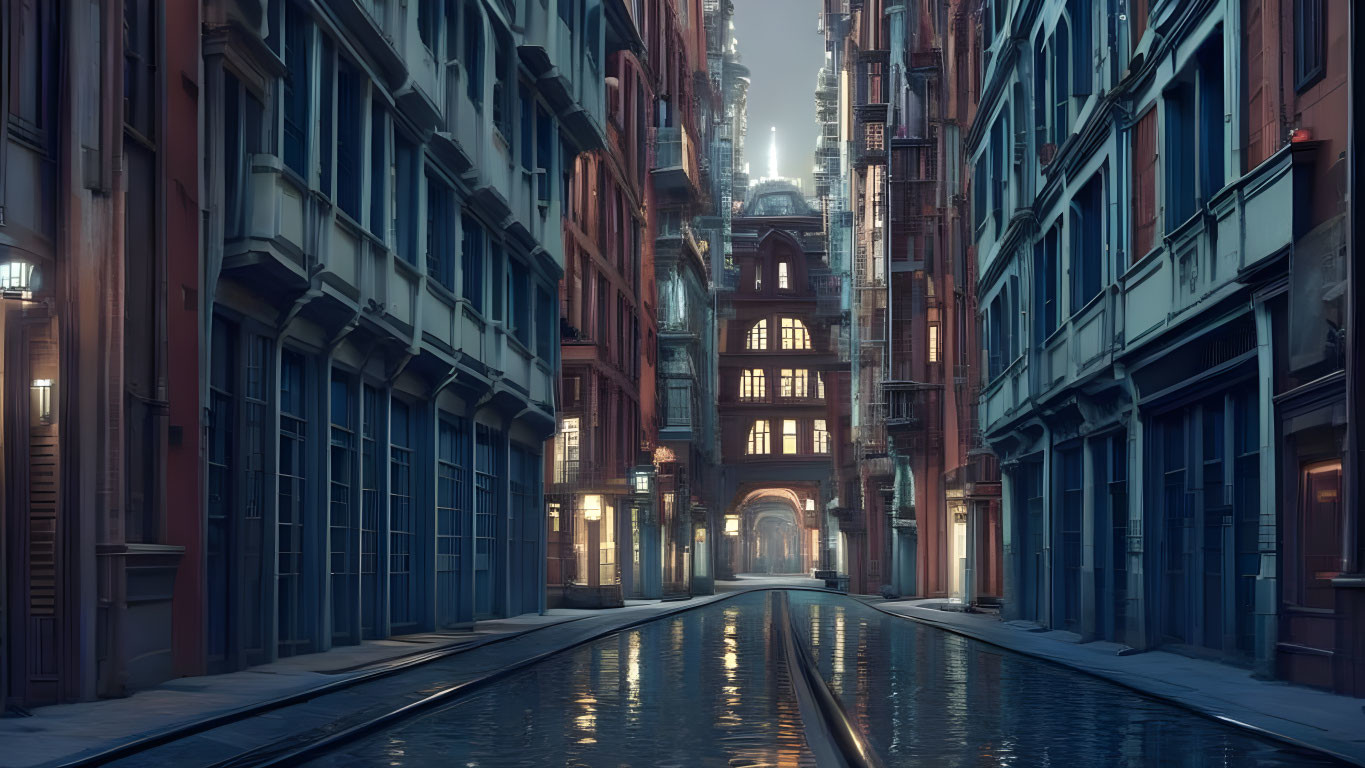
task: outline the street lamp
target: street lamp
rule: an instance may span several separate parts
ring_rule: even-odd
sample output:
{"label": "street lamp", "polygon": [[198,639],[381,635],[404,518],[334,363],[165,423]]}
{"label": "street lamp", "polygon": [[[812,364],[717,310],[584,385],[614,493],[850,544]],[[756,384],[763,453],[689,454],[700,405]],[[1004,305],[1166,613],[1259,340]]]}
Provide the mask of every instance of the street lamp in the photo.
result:
{"label": "street lamp", "polygon": [[635,495],[646,496],[651,493],[653,465],[646,465],[634,468],[631,472],[631,485],[632,491]]}

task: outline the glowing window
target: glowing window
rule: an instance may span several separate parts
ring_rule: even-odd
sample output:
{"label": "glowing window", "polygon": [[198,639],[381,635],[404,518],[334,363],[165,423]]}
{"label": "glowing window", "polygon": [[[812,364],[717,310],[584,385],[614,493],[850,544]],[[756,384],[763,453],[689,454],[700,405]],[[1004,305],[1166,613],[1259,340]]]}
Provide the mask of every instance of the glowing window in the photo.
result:
{"label": "glowing window", "polygon": [[813,423],[813,429],[814,451],[818,454],[826,454],[830,452],[830,436],[827,427],[826,421],[822,419],[816,419]]}
{"label": "glowing window", "polygon": [[768,420],[756,420],[752,426],[748,436],[747,453],[753,455],[768,454],[770,450],[770,429]]}
{"label": "glowing window", "polygon": [[826,398],[825,389],[825,383],[822,372],[817,372],[816,376],[817,386],[817,397],[822,400]]}
{"label": "glowing window", "polygon": [[778,267],[778,288],[785,290],[790,289],[789,266],[787,262],[779,262]]}
{"label": "glowing window", "polygon": [[783,454],[793,454],[797,453],[797,421],[788,419],[783,421],[782,450]]}
{"label": "glowing window", "polygon": [[746,369],[741,373],[740,392],[740,398],[747,400],[760,400],[766,398],[766,375],[763,369]]}
{"label": "glowing window", "polygon": [[767,350],[767,322],[764,318],[753,325],[748,333],[746,344],[746,349],[751,350]]}
{"label": "glowing window", "polygon": [[794,318],[780,318],[781,346],[782,350],[811,350],[811,339],[808,329],[801,320]]}
{"label": "glowing window", "polygon": [[936,323],[928,326],[928,363],[936,363],[939,361],[939,327]]}
{"label": "glowing window", "polygon": [[808,391],[809,373],[807,369],[781,369],[779,381],[780,387],[780,396],[786,398],[808,398]]}

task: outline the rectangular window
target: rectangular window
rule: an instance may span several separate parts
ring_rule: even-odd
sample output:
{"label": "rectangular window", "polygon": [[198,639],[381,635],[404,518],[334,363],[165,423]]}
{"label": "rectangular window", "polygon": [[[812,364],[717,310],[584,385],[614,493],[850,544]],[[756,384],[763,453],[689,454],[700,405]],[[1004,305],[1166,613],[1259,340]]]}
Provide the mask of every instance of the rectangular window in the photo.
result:
{"label": "rectangular window", "polygon": [[782,450],[783,454],[796,454],[798,450],[797,421],[788,419],[783,421]]}
{"label": "rectangular window", "polygon": [[285,656],[307,651],[309,644],[306,616],[311,613],[303,589],[304,546],[308,536],[305,526],[307,519],[308,457],[307,432],[309,395],[306,389],[307,379],[304,356],[290,349],[281,353],[277,514],[277,611],[279,655]]}
{"label": "rectangular window", "polygon": [[465,432],[459,421],[441,418],[438,423],[437,448],[436,535],[436,560],[438,616],[438,625],[445,625],[458,619],[458,586],[461,582],[460,565],[463,552],[464,502],[466,490],[466,447]]}
{"label": "rectangular window", "polygon": [[1034,265],[1034,320],[1036,345],[1041,347],[1046,340],[1056,330],[1058,321],[1058,298],[1057,253],[1058,231],[1055,226],[1050,229],[1041,242],[1035,244]]}
{"label": "rectangular window", "polygon": [[364,81],[354,67],[343,58],[339,60],[337,75],[337,205],[353,220],[359,222],[361,218],[362,148],[363,124],[363,103]]}
{"label": "rectangular window", "polygon": [[528,172],[532,171],[535,166],[534,150],[535,146],[535,113],[536,107],[529,88],[523,82],[519,87],[520,137],[520,160],[522,168]]}
{"label": "rectangular window", "polygon": [[543,286],[538,286],[536,290],[537,297],[536,312],[537,355],[544,360],[552,362],[555,337],[557,330],[556,315],[554,303],[554,295]]}
{"label": "rectangular window", "polygon": [[827,428],[827,422],[823,419],[815,419],[813,422],[813,432],[814,452],[818,454],[828,454],[830,451],[830,435]]}
{"label": "rectangular window", "polygon": [[415,488],[413,475],[414,431],[411,410],[402,400],[391,399],[389,515],[389,546],[390,622],[393,627],[408,625],[416,621],[414,598],[414,573],[415,539],[419,535],[414,499]]}
{"label": "rectangular window", "polygon": [[1324,32],[1324,17],[1325,5],[1324,0],[1294,0],[1295,85],[1296,91],[1305,90],[1321,80],[1325,73]]}
{"label": "rectangular window", "polygon": [[1081,190],[1073,200],[1072,211],[1070,265],[1071,315],[1078,313],[1100,292],[1102,280],[1103,224],[1104,207],[1103,200],[1103,176],[1097,173]]}
{"label": "rectangular window", "polygon": [[1072,92],[1070,84],[1070,70],[1072,63],[1069,51],[1069,33],[1065,22],[1059,22],[1058,28],[1055,32],[1051,42],[1052,51],[1053,91],[1054,114],[1053,119],[1053,142],[1060,147],[1070,135],[1070,100]]}
{"label": "rectangular window", "polygon": [[939,363],[939,326],[931,323],[928,327],[928,363]]}
{"label": "rectangular window", "polygon": [[283,57],[287,71],[282,81],[283,137],[282,151],[284,164],[301,177],[308,179],[307,161],[310,95],[309,40],[311,30],[306,20],[306,13],[295,3],[286,1],[284,16],[284,48]]}
{"label": "rectangular window", "polygon": [[462,295],[476,312],[482,313],[483,309],[484,288],[483,279],[484,251],[485,246],[483,228],[475,219],[465,214],[462,219],[462,282],[463,286]]}
{"label": "rectangular window", "polygon": [[386,189],[389,165],[388,158],[387,123],[384,109],[379,101],[375,99],[372,103],[370,145],[370,195],[369,228],[371,233],[387,244],[387,230],[385,226],[387,219],[386,205],[388,200]]}
{"label": "rectangular window", "polygon": [[826,398],[825,383],[822,372],[816,372],[817,392],[817,398],[823,400]]}
{"label": "rectangular window", "polygon": [[809,373],[807,369],[780,369],[780,395],[785,398],[803,398],[808,397],[808,391]]}
{"label": "rectangular window", "polygon": [[788,270],[789,266],[787,262],[779,262],[778,267],[778,288],[784,290],[788,290],[791,288]]}
{"label": "rectangular window", "polygon": [[361,499],[360,536],[361,625],[362,635],[367,638],[376,637],[381,621],[380,607],[383,603],[379,563],[381,516],[383,509],[383,499],[381,495],[383,463],[380,436],[382,431],[385,399],[379,389],[366,384],[362,390],[361,473],[360,477]]}
{"label": "rectangular window", "polygon": [[1072,95],[1083,96],[1091,93],[1093,74],[1092,0],[1068,0],[1068,9],[1072,30]]}
{"label": "rectangular window", "polygon": [[764,369],[746,369],[741,373],[740,390],[740,398],[746,400],[763,400],[766,396],[766,375]]}
{"label": "rectangular window", "polygon": [[783,350],[811,350],[810,334],[803,322],[794,318],[780,318],[781,344]]}
{"label": "rectangular window", "polygon": [[756,420],[751,427],[748,438],[746,453],[752,455],[767,455],[770,451],[770,428],[768,420]]}
{"label": "rectangular window", "polygon": [[319,77],[318,144],[319,189],[326,196],[332,199],[334,191],[333,183],[334,159],[334,122],[337,116],[335,100],[336,61],[334,51],[335,45],[331,37],[323,33],[319,33],[320,49],[319,58],[320,66]]}
{"label": "rectangular window", "polygon": [[502,568],[501,559],[498,555],[499,521],[501,514],[501,502],[499,492],[500,468],[503,457],[501,449],[502,435],[490,427],[480,424],[476,427],[475,460],[474,554],[475,560],[475,616],[489,616],[501,603],[494,594],[492,581]]}
{"label": "rectangular window", "polygon": [[418,148],[404,138],[396,135],[394,140],[395,150],[395,188],[393,217],[394,221],[394,243],[400,258],[412,265],[417,265],[417,237],[418,221],[417,190],[420,155]]}
{"label": "rectangular window", "polygon": [[580,457],[580,419],[576,417],[563,417],[559,431],[555,438],[555,481],[559,483],[571,483],[576,481],[578,477]]}
{"label": "rectangular window", "polygon": [[502,34],[495,35],[495,58],[493,62],[494,82],[492,98],[493,102],[493,118],[494,126],[505,139],[512,139],[511,122],[511,93],[507,83],[508,75],[507,69],[510,63],[507,51],[508,44]]}
{"label": "rectangular window", "polygon": [[467,96],[477,110],[482,108],[484,85],[484,38],[483,19],[477,3],[465,2],[463,60]]}
{"label": "rectangular window", "polygon": [[508,316],[514,336],[528,349],[532,343],[531,309],[529,282],[529,272],[525,266],[514,261],[509,263],[507,272],[508,292]]}
{"label": "rectangular window", "polygon": [[353,489],[356,440],[353,391],[348,376],[342,372],[333,370],[330,395],[331,435],[329,454],[329,568],[331,583],[332,630],[334,639],[350,637],[353,615],[353,591],[351,585],[354,570],[351,533],[354,528],[354,498]]}
{"label": "rectangular window", "polygon": [[494,242],[490,242],[487,250],[489,267],[488,281],[491,294],[490,319],[496,322],[504,320],[504,313],[506,285],[504,276],[505,262],[505,256],[502,247]]}
{"label": "rectangular window", "polygon": [[437,31],[439,27],[439,3],[435,0],[420,0],[417,4],[417,23],[420,39],[427,49],[433,52],[437,51]]}
{"label": "rectangular window", "polygon": [[427,174],[427,203],[426,262],[428,273],[448,290],[454,290],[454,264],[453,207],[449,188],[440,178]]}
{"label": "rectangular window", "polygon": [[548,205],[551,199],[554,160],[553,156],[556,132],[552,118],[542,107],[536,105],[537,120],[536,141],[536,163],[538,202]]}
{"label": "rectangular window", "polygon": [[1134,168],[1132,182],[1133,243],[1130,263],[1135,263],[1144,257],[1154,246],[1157,214],[1156,193],[1157,158],[1157,111],[1154,107],[1141,117],[1131,131]]}

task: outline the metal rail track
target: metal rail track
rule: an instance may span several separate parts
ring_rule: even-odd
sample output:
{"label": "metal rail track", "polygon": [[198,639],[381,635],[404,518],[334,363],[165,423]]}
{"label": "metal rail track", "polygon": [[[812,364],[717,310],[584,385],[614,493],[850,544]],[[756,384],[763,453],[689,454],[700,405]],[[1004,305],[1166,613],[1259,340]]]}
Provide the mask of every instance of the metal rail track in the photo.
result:
{"label": "metal rail track", "polygon": [[781,637],[790,680],[797,697],[808,744],[819,766],[839,766],[843,768],[882,768],[883,764],[865,735],[851,720],[821,674],[818,665],[802,640],[790,614],[786,592],[774,592],[770,597],[776,630]]}
{"label": "metal rail track", "polygon": [[[419,700],[378,715],[363,722],[331,731],[319,738],[306,739],[289,737],[265,744],[229,758],[206,764],[206,768],[251,768],[300,764],[353,739],[396,723],[432,708],[451,702],[558,654],[653,621],[712,606],[749,592],[793,589],[843,594],[814,587],[756,587],[720,595],[715,600],[693,605],[683,605],[605,629],[563,646],[536,655],[470,680],[445,687]],[[521,638],[539,631],[580,621],[591,617],[583,616],[519,632],[410,655],[378,665],[372,670],[301,692],[246,706],[153,734],[70,760],[48,764],[53,768],[91,768],[117,762],[203,733],[447,659],[456,655],[494,644]]]}

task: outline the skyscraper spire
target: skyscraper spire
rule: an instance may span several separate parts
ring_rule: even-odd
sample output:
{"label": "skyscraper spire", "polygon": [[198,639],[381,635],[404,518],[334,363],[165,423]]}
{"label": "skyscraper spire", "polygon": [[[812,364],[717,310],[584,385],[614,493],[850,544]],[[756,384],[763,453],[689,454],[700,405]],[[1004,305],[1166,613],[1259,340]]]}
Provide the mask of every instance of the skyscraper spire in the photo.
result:
{"label": "skyscraper spire", "polygon": [[778,167],[778,161],[777,138],[776,126],[771,126],[771,139],[768,157],[768,162],[769,166],[767,178],[772,179],[779,178]]}

